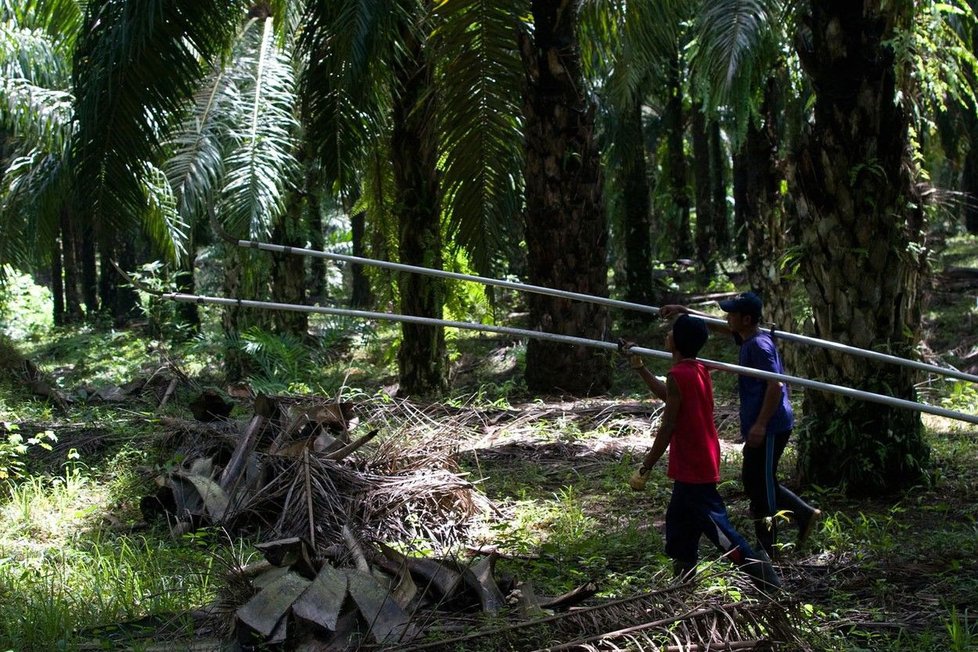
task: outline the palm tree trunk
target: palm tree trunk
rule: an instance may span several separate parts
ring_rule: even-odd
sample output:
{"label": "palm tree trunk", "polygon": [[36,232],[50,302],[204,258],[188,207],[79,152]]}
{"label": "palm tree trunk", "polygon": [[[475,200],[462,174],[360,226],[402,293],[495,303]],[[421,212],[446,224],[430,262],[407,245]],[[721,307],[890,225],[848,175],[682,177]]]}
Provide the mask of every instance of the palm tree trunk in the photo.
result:
{"label": "palm tree trunk", "polygon": [[[607,297],[607,232],[599,154],[594,133],[594,105],[583,79],[576,33],[578,3],[565,0],[533,0],[531,7],[534,20],[534,35],[520,33],[520,49],[524,64],[526,87],[524,96],[526,230],[529,280],[532,284]],[[525,378],[530,389],[542,391],[566,391],[577,395],[603,392],[611,385],[611,369],[606,355],[590,348],[561,345],[534,339],[527,343]],[[606,339],[610,325],[606,307],[537,295],[527,297],[532,325],[544,331],[596,339]]]}
{"label": "palm tree trunk", "polygon": [[766,317],[783,330],[794,330],[794,317],[791,308],[791,286],[782,269],[782,262],[788,247],[789,224],[780,190],[782,179],[778,157],[781,134],[781,90],[774,75],[767,82],[761,108],[762,126],[751,122],[747,129],[743,150],[745,230],[747,243],[746,272],[750,287],[758,291],[764,299]]}
{"label": "palm tree trunk", "polygon": [[64,264],[64,283],[65,317],[67,323],[76,323],[82,320],[81,297],[79,293],[78,270],[75,255],[76,249],[75,234],[69,209],[64,205],[60,212],[62,252]]}
{"label": "palm tree trunk", "polygon": [[64,294],[63,271],[61,247],[61,242],[56,238],[51,248],[51,289],[53,302],[52,305],[52,315],[54,326],[63,326],[66,322],[66,316]]}
{"label": "palm tree trunk", "polygon": [[719,121],[715,119],[710,122],[708,129],[710,153],[710,183],[713,211],[713,231],[714,241],[719,253],[728,254],[730,250],[730,231],[728,222],[726,175],[728,161],[725,155],[722,134]]}
{"label": "palm tree trunk", "polygon": [[[432,66],[426,59],[422,44],[405,27],[402,57],[395,66],[395,85],[399,90],[395,95],[393,111],[392,159],[396,190],[396,212],[399,228],[399,257],[401,263],[437,269],[442,269],[440,206],[438,187],[436,133],[432,130],[434,109]],[[446,382],[446,353],[443,327],[406,324],[402,325],[402,341],[398,354],[400,395],[425,395],[444,389]],[[401,313],[421,317],[442,318],[444,291],[440,280],[416,274],[401,273],[398,279]]]}
{"label": "palm tree trunk", "polygon": [[96,251],[95,232],[89,223],[83,223],[81,227],[80,257],[81,265],[82,296],[88,318],[92,319],[99,309],[98,296],[98,277],[96,261]]}
{"label": "palm tree trunk", "polygon": [[[369,279],[363,265],[353,264],[351,268],[351,292],[350,305],[354,308],[370,308],[373,304],[373,298]],[[351,217],[351,234],[353,255],[357,257],[366,257],[366,211],[357,211]]]}
{"label": "palm tree trunk", "polygon": [[[922,286],[925,272],[924,217],[912,174],[908,133],[908,116],[897,94],[899,89],[891,40],[902,30],[910,30],[914,9],[913,0],[852,2],[848,0],[813,0],[810,5],[811,48],[799,42],[799,56],[817,94],[812,132],[802,135],[796,151],[792,183],[801,226],[803,276],[813,311],[816,336],[912,358],[920,327]],[[808,480],[824,485],[844,484],[851,493],[881,493],[918,481],[928,461],[928,448],[923,439],[919,413],[876,405],[872,407],[833,395],[808,392],[805,412],[811,421],[800,442],[802,467]],[[826,381],[913,400],[915,373],[902,367],[885,366],[821,350],[811,350],[813,368]]]}
{"label": "palm tree trunk", "polygon": [[[625,301],[653,306],[656,299],[652,279],[651,216],[651,202],[642,125],[641,102],[637,100],[622,114],[622,140],[628,151],[623,177],[625,276]],[[632,319],[649,316],[644,313],[631,313],[627,316]]]}
{"label": "palm tree trunk", "polygon": [[[304,264],[305,258],[297,255],[276,252],[272,254],[273,261],[271,290],[273,302],[291,304],[304,304],[306,283]],[[286,208],[277,219],[271,234],[272,241],[293,247],[304,247],[303,226],[304,201],[302,195],[294,190],[289,196]],[[303,339],[308,337],[308,313],[289,311],[274,311],[271,316],[276,332],[295,336]]]}
{"label": "palm tree trunk", "polygon": [[701,107],[695,105],[691,111],[691,129],[695,184],[695,204],[696,212],[695,235],[696,254],[701,278],[705,280],[711,279],[715,271],[715,241],[713,230],[715,220],[712,202],[712,190],[711,159],[706,117]]}
{"label": "palm tree trunk", "polygon": [[685,124],[683,112],[683,93],[681,79],[681,61],[677,53],[669,66],[667,80],[667,99],[664,118],[667,144],[668,179],[673,210],[670,228],[672,232],[673,252],[676,258],[692,257],[694,251],[690,226],[690,202],[687,186],[687,166],[684,149],[684,140]]}
{"label": "palm tree trunk", "polygon": [[734,217],[733,252],[740,258],[746,259],[747,249],[747,224],[749,217],[749,205],[750,201],[747,188],[749,173],[749,167],[746,141],[734,153],[732,159],[732,177],[734,208]]}

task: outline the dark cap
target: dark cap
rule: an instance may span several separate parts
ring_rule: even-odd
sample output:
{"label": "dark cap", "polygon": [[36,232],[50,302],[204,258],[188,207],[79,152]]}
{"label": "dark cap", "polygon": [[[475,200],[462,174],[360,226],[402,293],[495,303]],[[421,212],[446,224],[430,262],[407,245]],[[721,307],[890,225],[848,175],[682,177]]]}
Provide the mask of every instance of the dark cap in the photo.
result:
{"label": "dark cap", "polygon": [[729,313],[736,313],[750,315],[760,318],[762,310],[762,299],[755,293],[751,291],[739,294],[735,298],[718,302],[722,310]]}

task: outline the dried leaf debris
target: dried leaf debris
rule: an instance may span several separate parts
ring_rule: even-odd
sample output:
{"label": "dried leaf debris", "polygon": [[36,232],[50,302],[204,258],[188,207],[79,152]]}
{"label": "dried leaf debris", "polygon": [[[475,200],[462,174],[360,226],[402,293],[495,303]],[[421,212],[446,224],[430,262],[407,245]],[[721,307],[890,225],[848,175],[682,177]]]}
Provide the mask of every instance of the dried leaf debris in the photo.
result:
{"label": "dried leaf debris", "polygon": [[[517,410],[480,411],[439,406],[424,408],[394,399],[355,406],[331,400],[257,396],[252,417],[242,424],[220,419],[191,422],[169,418],[164,421],[186,462],[158,479],[159,491],[145,499],[147,516],[166,514],[175,533],[213,524],[257,541],[266,561],[256,567],[230,568],[222,597],[209,611],[213,628],[235,637],[243,649],[353,650],[358,649],[458,650],[462,649],[563,650],[661,649],[692,650],[811,649],[798,635],[796,604],[765,600],[727,603],[661,577],[660,589],[625,600],[609,601],[596,598],[598,587],[590,582],[561,597],[539,596],[530,584],[496,575],[494,553],[461,560],[456,556],[469,542],[469,529],[476,519],[497,509],[457,467],[461,445],[493,436],[500,423],[528,418]],[[600,406],[572,416],[598,421],[612,417]],[[420,540],[434,553],[421,557],[405,552]]]}

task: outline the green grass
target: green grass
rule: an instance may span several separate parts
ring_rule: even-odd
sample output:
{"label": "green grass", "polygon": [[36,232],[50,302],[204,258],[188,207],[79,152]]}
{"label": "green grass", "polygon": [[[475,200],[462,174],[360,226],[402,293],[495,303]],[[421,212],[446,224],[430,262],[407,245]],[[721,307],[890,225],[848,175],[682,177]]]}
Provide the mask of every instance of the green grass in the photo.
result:
{"label": "green grass", "polygon": [[172,541],[162,532],[142,536],[108,531],[104,517],[123,497],[114,493],[127,487],[127,478],[96,478],[78,464],[68,464],[62,476],[31,476],[22,481],[6,483],[7,497],[0,507],[0,606],[0,650],[42,650],[75,649],[100,637],[85,630],[113,623],[123,623],[154,614],[173,619],[186,611],[188,606],[204,604],[213,597],[213,554],[193,541]]}

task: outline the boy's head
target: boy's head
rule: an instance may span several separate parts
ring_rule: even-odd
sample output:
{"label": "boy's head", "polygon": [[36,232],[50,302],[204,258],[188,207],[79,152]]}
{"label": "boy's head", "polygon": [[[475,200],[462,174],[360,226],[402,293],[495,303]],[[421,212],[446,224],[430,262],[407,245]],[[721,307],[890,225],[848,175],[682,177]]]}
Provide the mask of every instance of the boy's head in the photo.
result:
{"label": "boy's head", "polygon": [[702,319],[685,314],[678,317],[673,325],[671,335],[673,348],[685,358],[696,358],[708,338],[708,329],[706,324]]}
{"label": "boy's head", "polygon": [[739,294],[735,298],[719,302],[719,307],[728,314],[728,325],[734,330],[739,332],[754,326],[760,322],[763,304],[760,296],[752,291]]}

